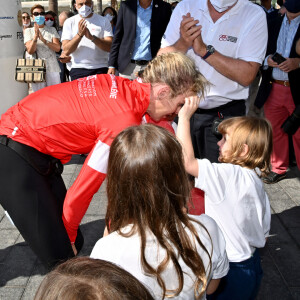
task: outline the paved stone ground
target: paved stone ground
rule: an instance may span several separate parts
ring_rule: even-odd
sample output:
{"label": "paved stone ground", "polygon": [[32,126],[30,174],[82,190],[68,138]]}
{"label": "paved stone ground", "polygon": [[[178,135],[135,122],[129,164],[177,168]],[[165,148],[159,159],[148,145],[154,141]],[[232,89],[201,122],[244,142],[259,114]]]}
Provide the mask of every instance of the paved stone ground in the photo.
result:
{"label": "paved stone ground", "polygon": [[[294,167],[288,174],[288,178],[274,185],[265,186],[270,198],[272,210],[272,230],[266,246],[261,252],[264,276],[260,292],[257,299],[262,300],[279,300],[300,299],[300,191],[300,171]],[[17,230],[10,222],[0,205],[0,300],[32,300],[36,291],[46,272]],[[82,231],[85,238],[85,244],[80,255],[89,255],[95,242],[102,236],[104,225],[104,219],[106,208],[105,183],[94,197],[81,225]],[[84,158],[80,156],[74,156],[69,164],[65,166],[63,177],[68,188],[73,183],[80,170]]]}

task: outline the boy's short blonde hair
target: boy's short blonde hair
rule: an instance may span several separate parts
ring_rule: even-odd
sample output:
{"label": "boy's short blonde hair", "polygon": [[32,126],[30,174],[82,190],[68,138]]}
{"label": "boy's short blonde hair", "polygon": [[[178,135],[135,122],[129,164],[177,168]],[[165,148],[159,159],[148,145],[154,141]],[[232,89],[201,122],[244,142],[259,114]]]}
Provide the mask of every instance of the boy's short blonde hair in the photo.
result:
{"label": "boy's short blonde hair", "polygon": [[[232,131],[231,136],[231,152],[225,157],[221,157],[221,162],[230,163],[253,169],[258,168],[262,171],[262,176],[266,176],[270,171],[270,157],[271,155],[273,142],[272,137],[272,126],[267,119],[255,117],[245,116],[243,117],[236,117],[224,120],[218,127],[218,131],[223,135],[227,134],[229,127]],[[244,148],[245,143],[248,147],[248,153],[242,157],[240,156]]]}

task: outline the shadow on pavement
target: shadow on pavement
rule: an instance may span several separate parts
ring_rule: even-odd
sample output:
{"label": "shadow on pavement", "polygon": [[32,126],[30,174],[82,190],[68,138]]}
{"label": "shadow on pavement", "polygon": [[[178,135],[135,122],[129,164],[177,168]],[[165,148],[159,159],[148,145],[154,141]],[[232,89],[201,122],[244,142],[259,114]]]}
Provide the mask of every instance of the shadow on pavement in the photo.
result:
{"label": "shadow on pavement", "polygon": [[266,244],[265,248],[260,251],[264,275],[259,294],[257,298],[259,300],[274,299],[272,300],[283,299],[300,299],[300,207],[296,206],[281,213],[272,215],[271,228],[270,236]]}
{"label": "shadow on pavement", "polygon": [[[0,287],[8,285],[10,286],[15,285],[19,286],[26,285],[28,278],[37,275],[44,275],[48,272],[39,261],[26,242],[21,242],[11,246],[0,250]],[[84,237],[84,245],[79,255],[80,256],[89,256],[95,243],[102,237],[105,226],[105,221],[103,219],[87,223],[80,226]]]}

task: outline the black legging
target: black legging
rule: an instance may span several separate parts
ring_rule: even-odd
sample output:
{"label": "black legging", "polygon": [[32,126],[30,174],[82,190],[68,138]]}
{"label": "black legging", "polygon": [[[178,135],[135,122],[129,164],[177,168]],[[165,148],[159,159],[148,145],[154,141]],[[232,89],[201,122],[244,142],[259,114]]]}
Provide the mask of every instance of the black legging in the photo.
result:
{"label": "black legging", "polygon": [[[25,240],[44,265],[48,268],[53,268],[56,264],[74,256],[70,242],[62,220],[62,216],[63,204],[66,193],[66,188],[61,175],[55,173],[49,176],[44,176],[40,174],[12,149],[0,144],[0,191],[1,195],[0,199],[0,203],[9,214],[18,229]],[[83,242],[83,238],[79,229],[78,234],[75,244],[78,251],[82,248]]]}

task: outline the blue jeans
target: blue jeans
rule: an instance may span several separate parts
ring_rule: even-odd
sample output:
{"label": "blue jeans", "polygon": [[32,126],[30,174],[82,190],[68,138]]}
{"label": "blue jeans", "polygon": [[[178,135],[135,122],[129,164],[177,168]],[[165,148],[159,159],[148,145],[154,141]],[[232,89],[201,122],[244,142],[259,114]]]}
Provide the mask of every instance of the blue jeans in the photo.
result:
{"label": "blue jeans", "polygon": [[228,273],[225,277],[221,279],[220,285],[215,293],[211,295],[207,295],[207,300],[251,300],[255,298],[259,290],[260,285],[263,274],[260,261],[260,257],[258,249],[256,249],[252,257],[244,261],[235,263],[236,262],[230,262],[230,269]]}

